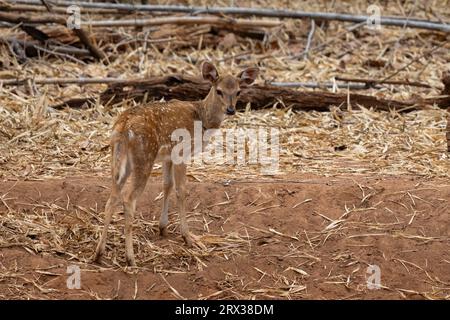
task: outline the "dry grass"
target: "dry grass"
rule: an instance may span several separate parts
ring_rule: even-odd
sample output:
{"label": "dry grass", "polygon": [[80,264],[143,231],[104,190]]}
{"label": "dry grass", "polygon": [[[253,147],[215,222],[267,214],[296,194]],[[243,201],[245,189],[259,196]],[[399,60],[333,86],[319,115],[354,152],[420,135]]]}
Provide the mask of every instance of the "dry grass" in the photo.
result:
{"label": "dry grass", "polygon": [[[416,259],[410,253],[428,245],[445,248],[450,244],[448,235],[438,233],[427,224],[429,208],[442,211],[448,204],[448,199],[441,199],[441,193],[449,186],[423,183],[418,187],[388,194],[379,200],[380,188],[354,181],[357,200],[344,206],[339,216],[330,217],[328,211],[314,211],[311,215],[321,217],[322,221],[306,229],[300,227],[294,234],[281,223],[279,227],[255,226],[250,222],[243,223],[232,231],[223,231],[227,221],[234,216],[225,214],[218,208],[223,202],[208,203],[201,200],[188,215],[190,226],[196,235],[196,246],[189,249],[185,247],[179,235],[177,213],[171,213],[169,232],[176,235],[176,239],[157,240],[158,220],[145,218],[139,210],[134,225],[135,234],[134,242],[140,267],[133,269],[125,268],[124,250],[123,215],[116,215],[110,232],[105,259],[101,266],[90,262],[102,225],[101,209],[95,203],[86,207],[75,202],[67,195],[67,199],[57,198],[49,202],[42,200],[39,189],[34,195],[20,198],[11,195],[21,189],[15,183],[0,197],[7,210],[0,215],[0,248],[24,248],[39,262],[30,278],[30,266],[13,264],[6,267],[0,262],[0,283],[4,283],[9,289],[8,297],[48,298],[64,296],[68,291],[49,282],[65,274],[65,263],[82,266],[83,278],[88,273],[122,272],[126,279],[133,279],[141,287],[140,296],[144,295],[142,286],[150,283],[143,275],[156,273],[162,277],[152,285],[167,286],[176,299],[186,298],[186,289],[172,284],[167,278],[178,275],[191,277],[221,263],[222,278],[207,295],[190,292],[188,298],[211,299],[246,299],[279,298],[293,299],[313,297],[309,291],[316,284],[346,289],[349,298],[363,298],[368,293],[364,278],[365,270],[373,261],[370,256],[366,257],[357,248],[372,248],[373,254],[377,253],[377,243],[391,242],[403,250],[384,251],[380,264],[401,265],[408,276],[415,280],[399,286],[398,280],[383,280],[382,289],[400,297],[407,298],[416,295],[428,299],[448,299],[449,287],[444,274],[432,268],[437,261]],[[270,193],[256,183],[249,188],[260,188],[260,194],[254,194],[254,200],[244,207],[231,203],[227,211],[239,210],[245,216],[256,216],[256,208],[268,207],[268,203],[281,204],[277,194]],[[85,287],[75,294],[86,297],[116,300],[120,287],[120,278],[118,288],[109,295],[100,294]],[[256,263],[253,267],[246,265],[243,270],[226,267],[226,263],[249,255]],[[153,210],[161,204],[157,196],[152,205]],[[274,259],[280,265],[274,270],[270,265]],[[43,265],[39,257],[52,257]],[[216,226],[209,228],[217,222],[221,225],[222,232]],[[448,259],[448,254],[443,251],[441,259]],[[304,199],[314,204],[317,199]],[[418,284],[428,289],[417,290]],[[258,265],[255,261],[270,261]],[[316,183],[330,183],[325,179]],[[259,210],[258,215],[265,215]]]}
{"label": "dry grass", "polygon": [[[23,66],[10,56],[7,46],[0,46],[0,55],[5,68],[0,73],[1,77],[75,77],[79,75],[98,77],[114,74],[124,78],[161,75],[180,71],[191,74],[198,72],[193,62],[206,58],[218,60],[248,52],[245,56],[220,63],[220,68],[235,73],[245,65],[259,65],[262,69],[260,81],[329,81],[338,75],[385,78],[435,46],[443,36],[436,33],[407,29],[383,27],[382,31],[373,31],[361,28],[354,32],[343,32],[345,23],[330,23],[326,29],[318,29],[312,46],[329,41],[329,46],[313,52],[308,60],[291,58],[304,47],[303,41],[287,41],[287,34],[294,34],[301,40],[308,35],[301,21],[286,21],[284,27],[269,33],[274,49],[261,49],[256,40],[247,39],[225,52],[210,47],[199,50],[188,48],[172,51],[170,44],[162,51],[149,45],[121,53],[120,57],[108,66],[97,63],[81,65],[73,61],[58,59],[31,59]],[[342,172],[392,174],[412,173],[422,175],[448,176],[449,164],[445,150],[445,111],[434,109],[406,114],[375,112],[369,110],[322,113],[291,112],[286,105],[286,109],[261,112],[245,112],[226,122],[225,127],[248,127],[267,126],[281,129],[281,170],[286,173],[292,170],[332,175]],[[97,106],[94,110],[82,111],[66,110],[58,112],[47,107],[72,95],[94,95],[105,86],[95,85],[82,87],[71,85],[58,87],[49,85],[36,87],[32,86],[0,88],[1,151],[2,175],[6,177],[36,178],[65,176],[69,174],[106,174],[108,170],[108,134],[116,115],[130,104],[112,107]],[[439,95],[441,72],[450,68],[448,43],[429,57],[421,58],[394,77],[429,83],[435,90],[403,86],[386,86],[381,90],[366,90],[370,94],[404,100],[418,95],[427,96]],[[222,175],[222,164],[190,168],[192,173],[200,178]],[[135,32],[132,28],[118,28],[115,32],[127,38],[150,38],[160,30]],[[381,61],[386,67],[376,68],[367,66],[368,61]],[[249,174],[259,174],[259,169],[251,166],[242,169]],[[362,2],[356,1],[351,5],[351,12],[362,8]],[[424,13],[416,7],[413,16],[421,17]],[[394,5],[392,14],[403,14]],[[406,12],[412,9],[409,4],[400,9]],[[345,4],[336,9],[345,11],[349,5]],[[231,167],[226,175],[232,174],[236,171]],[[14,35],[21,32],[3,30]],[[308,10],[321,9],[311,5]]]}
{"label": "dry grass", "polygon": [[[283,27],[270,33],[266,43],[246,39],[227,51],[211,48],[186,48],[173,50],[169,41],[165,49],[161,50],[152,45],[123,52],[119,58],[106,66],[100,63],[81,64],[73,60],[37,58],[20,65],[10,54],[8,47],[0,45],[1,78],[26,77],[101,77],[113,74],[125,78],[162,75],[178,71],[191,74],[198,73],[194,62],[201,59],[228,60],[219,64],[220,69],[235,73],[244,66],[258,64],[262,70],[259,81],[332,81],[335,76],[343,75],[381,79],[389,76],[435,46],[447,42],[430,57],[423,57],[393,78],[424,82],[433,86],[432,90],[405,86],[386,86],[381,90],[370,89],[363,93],[402,100],[418,96],[429,97],[439,95],[441,73],[450,68],[448,35],[426,31],[384,27],[380,32],[361,28],[354,32],[344,32],[346,24],[333,22],[322,29],[318,24],[309,59],[291,59],[305,46],[309,22],[287,21]],[[429,110],[406,113],[381,112],[365,109],[340,110],[334,108],[329,112],[293,112],[280,101],[272,110],[259,111],[248,110],[226,120],[224,128],[238,128],[274,127],[280,130],[280,174],[311,173],[335,177],[343,173],[371,175],[413,175],[437,178],[450,178],[450,168],[445,139],[446,112],[431,106]],[[435,241],[449,245],[448,237],[406,232],[402,227],[415,221],[417,212],[413,210],[408,214],[408,220],[386,223],[356,218],[372,210],[384,210],[384,204],[368,203],[375,191],[358,184],[362,194],[359,206],[342,208],[342,215],[335,220],[319,212],[325,222],[319,229],[298,234],[286,234],[272,228],[258,228],[247,224],[234,232],[216,234],[208,229],[209,223],[216,218],[209,208],[203,207],[190,213],[189,220],[195,230],[202,230],[196,248],[186,249],[179,240],[156,244],[147,236],[156,234],[157,222],[137,217],[135,242],[138,260],[153,269],[139,268],[163,275],[185,273],[193,269],[201,270],[208,265],[208,259],[219,258],[226,260],[249,253],[261,238],[283,244],[284,256],[301,261],[286,268],[285,272],[269,273],[257,268],[250,278],[224,271],[224,281],[217,284],[218,290],[198,299],[233,298],[297,298],[308,297],[304,279],[310,277],[307,270],[322,261],[316,254],[329,239],[336,236],[352,239],[382,237],[407,239],[416,245]],[[0,88],[0,177],[5,180],[28,180],[78,176],[109,176],[109,132],[117,114],[130,106],[130,102],[114,107],[100,105],[88,110],[53,110],[48,106],[72,96],[94,96],[105,87],[101,85],[30,86]],[[102,225],[102,208],[73,206],[68,198],[66,207],[53,203],[37,202],[32,199],[11,199],[7,193],[1,195],[0,232],[0,248],[21,247],[30,252],[64,258],[82,264],[96,272],[123,269],[123,247],[115,246],[107,249],[107,264],[103,267],[90,265],[89,260]],[[0,262],[0,283],[5,283],[13,296],[24,298],[54,297],[59,294],[56,289],[47,289],[44,280],[27,278],[19,267],[6,269]],[[198,181],[246,180],[250,177],[262,179],[259,166],[234,167],[217,163],[190,166],[189,173]],[[350,249],[345,253],[340,253],[328,258],[356,266],[350,273],[331,274],[316,281],[351,288],[350,298],[362,292],[359,270],[365,266],[353,259]],[[449,298],[449,284],[441,282],[415,263],[399,259],[405,270],[420,272],[423,279],[433,285],[434,291],[420,292],[403,288],[383,288],[405,297],[415,293],[428,299]],[[429,4],[414,5],[414,0],[402,6],[393,3],[383,14],[404,15],[413,10],[413,17],[449,20],[450,13],[443,1],[433,1],[435,7],[421,8]],[[330,7],[326,0],[312,3],[279,1],[276,6],[302,9],[365,13],[365,1],[355,1]],[[124,37],[141,38],[162,31],[153,29],[138,31],[129,28],[118,28],[115,32]],[[121,228],[114,227],[110,233],[109,243],[123,243]],[[267,201],[250,210],[258,214],[277,207]],[[116,292],[106,297],[85,289],[82,293],[94,298],[117,298]],[[416,195],[405,192],[405,201],[426,201]],[[163,277],[176,298],[185,298]],[[20,30],[0,29],[6,35],[18,35]],[[25,206],[28,210],[16,210],[10,207],[11,202]],[[381,61],[385,67],[369,67],[370,61]],[[322,49],[314,50],[314,46],[324,42],[330,43]],[[294,34],[300,41],[288,41],[288,34]],[[306,199],[294,206],[300,208],[312,199]],[[170,232],[176,232],[177,224],[171,223]],[[157,165],[154,175],[161,174]],[[273,182],[276,177],[263,177]],[[40,272],[53,273],[52,268]],[[121,225],[121,216],[114,223]]]}

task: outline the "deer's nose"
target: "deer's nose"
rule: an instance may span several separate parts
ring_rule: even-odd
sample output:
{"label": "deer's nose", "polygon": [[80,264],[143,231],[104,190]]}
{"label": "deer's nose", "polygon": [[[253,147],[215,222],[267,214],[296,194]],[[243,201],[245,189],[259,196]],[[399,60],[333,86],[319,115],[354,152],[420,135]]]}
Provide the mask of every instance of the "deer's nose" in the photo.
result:
{"label": "deer's nose", "polygon": [[235,111],[234,107],[229,106],[228,108],[227,106],[226,113],[228,115],[234,115],[236,111]]}

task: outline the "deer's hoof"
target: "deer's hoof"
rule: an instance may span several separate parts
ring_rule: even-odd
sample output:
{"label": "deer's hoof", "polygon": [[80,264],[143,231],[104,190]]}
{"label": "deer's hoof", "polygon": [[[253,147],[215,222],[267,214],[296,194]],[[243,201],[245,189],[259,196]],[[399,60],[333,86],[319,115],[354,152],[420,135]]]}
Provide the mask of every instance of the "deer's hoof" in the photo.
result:
{"label": "deer's hoof", "polygon": [[128,266],[131,267],[136,267],[136,263],[134,257],[126,257],[126,261]]}
{"label": "deer's hoof", "polygon": [[182,235],[183,238],[185,242],[186,246],[190,248],[193,247],[193,242],[194,244],[192,237],[188,234],[184,234],[186,235]]}
{"label": "deer's hoof", "polygon": [[96,250],[95,254],[94,255],[91,260],[92,262],[97,263],[101,263],[103,255],[103,251],[99,250]]}
{"label": "deer's hoof", "polygon": [[167,237],[168,235],[167,226],[165,227],[161,227],[159,228],[160,232],[160,236],[163,237]]}

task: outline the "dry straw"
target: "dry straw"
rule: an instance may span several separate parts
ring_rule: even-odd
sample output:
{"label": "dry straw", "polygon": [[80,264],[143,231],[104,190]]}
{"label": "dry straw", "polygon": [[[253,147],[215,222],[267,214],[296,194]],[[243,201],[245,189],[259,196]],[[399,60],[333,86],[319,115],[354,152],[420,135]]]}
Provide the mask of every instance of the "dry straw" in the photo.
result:
{"label": "dry straw", "polygon": [[[441,72],[450,69],[448,35],[434,32],[387,27],[377,31],[360,28],[353,32],[347,32],[345,23],[317,23],[307,59],[291,57],[303,52],[310,22],[285,20],[283,25],[268,33],[264,41],[242,38],[226,47],[204,46],[202,41],[212,38],[208,28],[198,29],[196,46],[186,46],[185,35],[170,37],[169,26],[145,28],[141,30],[125,27],[92,30],[93,35],[100,40],[106,31],[111,38],[121,37],[120,51],[116,43],[99,41],[99,46],[106,52],[117,54],[108,66],[101,63],[79,63],[79,59],[67,59],[63,56],[34,58],[20,64],[6,45],[0,45],[0,78],[91,77],[119,76],[125,78],[163,75],[174,72],[197,73],[196,62],[205,58],[217,61],[220,69],[236,73],[245,66],[259,65],[262,72],[258,81],[332,81],[337,76],[386,78],[434,46],[448,41],[442,48],[410,65],[393,78],[427,83],[436,89],[384,85],[382,90],[368,89],[365,93],[402,100],[418,96],[427,97],[439,95]],[[333,107],[330,112],[294,112],[280,100],[272,109],[256,112],[249,109],[226,121],[224,128],[241,128],[274,127],[280,129],[280,177],[262,177],[258,165],[238,167],[214,163],[190,166],[189,173],[196,181],[244,181],[249,178],[274,181],[293,172],[333,176],[345,173],[371,175],[411,175],[450,178],[450,164],[446,150],[445,130],[446,112],[432,106],[428,110],[406,113],[374,111],[354,106],[350,109]],[[104,85],[35,86],[31,80],[27,85],[0,88],[0,178],[10,180],[33,180],[78,176],[109,176],[109,156],[108,137],[117,114],[134,104],[128,101],[112,106],[97,105],[89,110],[52,110],[49,106],[72,96],[93,96],[105,89]],[[412,235],[402,230],[391,232],[395,225],[371,224],[351,218],[373,208],[363,205],[372,194],[363,188],[361,207],[343,208],[343,216],[333,220],[324,213],[318,213],[325,221],[322,230],[295,235],[284,234],[276,229],[260,228],[247,225],[245,230],[220,234],[210,233],[203,212],[190,212],[190,221],[204,232],[194,249],[186,249],[179,240],[157,245],[147,239],[146,234],[157,232],[157,222],[138,218],[136,222],[136,243],[139,261],[162,275],[186,273],[193,268],[200,270],[206,267],[211,257],[229,258],[248,254],[253,242],[268,239],[292,243],[290,256],[300,257],[304,264],[310,266],[321,261],[315,254],[331,237],[354,230],[350,238],[390,236],[411,239],[420,243],[449,240],[437,237]],[[107,264],[101,267],[88,264],[102,224],[102,208],[64,207],[51,203],[37,203],[30,199],[12,199],[7,192],[1,195],[0,230],[0,248],[21,247],[32,253],[61,255],[70,261],[84,263],[95,272],[120,269],[124,265],[122,247],[108,251]],[[270,274],[261,269],[256,270],[260,281],[249,283],[239,274],[226,273],[224,282],[216,283],[217,290],[202,298],[206,299],[229,298],[303,298],[308,290],[304,280],[309,276],[302,265],[292,265],[282,273]],[[20,267],[5,269],[0,262],[0,285],[8,285],[9,297],[30,298],[52,297],[55,293],[41,281],[25,276]],[[289,6],[313,11],[326,9],[345,12],[365,12],[365,1],[355,1],[351,4],[336,4],[330,9],[327,1],[305,4],[298,2]],[[448,297],[448,284],[442,284],[424,273],[424,279],[435,284],[436,291],[417,293],[427,298]],[[314,280],[346,287],[355,287],[354,279],[347,275],[330,273],[327,278]],[[416,9],[413,15],[422,19],[439,14],[449,20],[449,10],[444,6],[431,11]],[[122,244],[121,218],[118,217],[110,237],[111,243]],[[390,6],[385,14],[402,14],[412,9],[413,4],[402,7]],[[3,29],[1,37],[23,37],[21,29]],[[272,202],[254,208],[254,213],[263,213],[277,208]],[[164,281],[176,298],[185,298],[164,276]],[[222,218],[211,211],[221,207],[219,202],[209,209],[208,220]],[[406,296],[416,292],[403,288],[385,288]],[[83,294],[93,298],[113,298],[118,296],[101,296],[86,289]],[[133,39],[150,39],[145,46],[132,46]],[[406,270],[418,268],[414,264],[399,260]],[[9,205],[13,201],[28,209],[17,211]],[[304,199],[293,206],[301,208],[312,199]],[[53,270],[36,270],[51,276]],[[314,49],[319,43],[328,43],[324,48]],[[177,224],[170,224],[171,232],[176,232]],[[409,223],[414,223],[416,217],[413,211]],[[160,175],[160,168],[156,167],[153,175]],[[421,201],[409,195],[409,199]]]}

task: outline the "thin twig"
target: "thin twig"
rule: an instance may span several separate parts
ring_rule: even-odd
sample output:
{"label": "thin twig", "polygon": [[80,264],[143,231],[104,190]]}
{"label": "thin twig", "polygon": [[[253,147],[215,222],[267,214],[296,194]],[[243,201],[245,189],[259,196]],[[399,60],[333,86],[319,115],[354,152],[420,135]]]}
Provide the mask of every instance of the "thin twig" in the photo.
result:
{"label": "thin twig", "polygon": [[310,31],[308,35],[307,42],[304,52],[303,57],[303,59],[307,59],[308,58],[308,54],[311,44],[314,35],[315,29],[315,21],[313,18],[311,21],[311,27]]}

